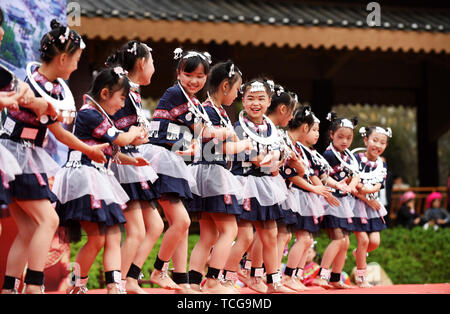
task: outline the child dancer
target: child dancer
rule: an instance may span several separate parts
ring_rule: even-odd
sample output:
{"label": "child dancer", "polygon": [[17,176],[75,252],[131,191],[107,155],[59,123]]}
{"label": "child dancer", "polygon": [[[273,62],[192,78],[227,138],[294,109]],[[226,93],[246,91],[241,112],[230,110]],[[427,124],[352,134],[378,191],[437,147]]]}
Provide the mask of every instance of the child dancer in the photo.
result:
{"label": "child dancer", "polygon": [[[132,165],[124,165],[113,163],[111,169],[130,198],[124,213],[127,223],[125,224],[126,238],[122,246],[122,281],[128,293],[137,293],[142,294],[147,293],[138,286],[138,280],[141,273],[141,268],[158,238],[162,233],[164,226],[162,219],[153,203],[158,197],[152,186],[157,177],[156,173],[151,166],[141,167],[136,167]],[[145,131],[141,138],[127,146],[120,148],[122,152],[131,156],[139,155],[137,146],[148,142],[149,123],[145,118],[142,111],[141,97],[139,91],[140,86],[149,85],[155,70],[151,53],[152,49],[145,44],[137,41],[130,41],[108,58],[107,65],[111,67],[117,64],[124,68],[128,73],[131,89],[125,101],[125,106],[111,117],[119,130],[127,131],[133,125],[142,125]]]}
{"label": "child dancer", "polygon": [[[285,132],[278,128],[286,128],[293,117],[293,113],[297,103],[296,95],[288,92],[280,85],[275,85],[271,103],[267,111],[267,117],[277,126],[278,132]],[[277,225],[278,233],[277,237],[278,257],[279,264],[281,264],[284,249],[291,239],[293,234],[287,230],[286,226],[294,222],[295,216],[293,212],[288,210],[289,211],[284,212],[285,218],[277,221]],[[299,172],[304,171],[304,168],[300,161],[293,155],[289,158],[288,163],[297,167]]]}
{"label": "child dancer", "polygon": [[[9,191],[9,182],[13,181],[16,175],[22,174],[21,168],[17,161],[11,153],[5,148],[0,144],[0,211],[0,219],[5,217],[5,215],[2,206],[7,205],[11,203],[11,199]],[[0,92],[0,112],[4,108],[14,109],[18,109],[18,101],[15,97],[15,92]],[[0,225],[0,236],[2,230]],[[3,88],[0,86],[0,90]]]}
{"label": "child dancer", "polygon": [[[242,82],[241,73],[231,60],[214,65],[208,76],[208,99],[202,104],[214,128],[203,133],[203,139],[201,147],[201,155],[195,159],[193,164],[189,167],[197,181],[197,185],[193,190],[193,199],[188,206],[188,211],[192,213],[200,212],[200,238],[191,253],[189,277],[189,281],[192,288],[199,290],[202,279],[202,273],[209,255],[208,271],[206,275],[207,279],[201,291],[211,293],[229,293],[235,291],[221,285],[218,279],[227,259],[237,232],[236,216],[242,213],[242,209],[237,201],[242,201],[242,184],[227,168],[227,160],[226,155],[232,155],[252,148],[251,142],[247,140],[239,142],[233,142],[235,135],[230,119],[222,106],[230,106],[237,96]],[[206,137],[207,133],[213,133]],[[227,138],[231,140],[226,142]]]}
{"label": "child dancer", "polygon": [[[159,176],[153,186],[160,197],[158,200],[169,222],[169,226],[164,235],[159,252],[154,265],[155,269],[151,276],[151,280],[163,288],[190,291],[187,271],[188,231],[190,219],[182,200],[192,199],[191,188],[196,182],[183,159],[175,152],[190,147],[196,122],[200,122],[202,112],[199,108],[200,103],[195,96],[205,85],[211,61],[209,54],[192,51],[183,52],[179,47],[174,51],[175,58],[179,60],[176,72],[177,76],[177,83],[167,90],[161,98],[153,115],[149,136],[152,146],[142,145],[140,149],[144,156],[148,159]],[[174,265],[173,280],[166,275],[171,257]]]}
{"label": "child dancer", "polygon": [[[254,225],[263,245],[263,258],[267,274],[268,288],[259,292],[282,293],[293,292],[281,284],[281,280],[278,269],[277,230],[276,220],[284,217],[280,205],[286,198],[286,189],[284,183],[277,180],[281,177],[273,176],[272,173],[277,174],[279,166],[273,167],[267,162],[276,161],[271,156],[277,156],[277,152],[266,152],[267,146],[278,142],[279,138],[275,127],[271,121],[264,116],[271,101],[271,89],[266,82],[259,80],[254,80],[242,86],[244,111],[240,115],[240,120],[234,125],[238,137],[243,140],[245,136],[256,139],[264,144],[258,142],[256,150],[242,154],[238,154],[232,172],[241,178],[244,183],[244,189],[243,214],[239,216],[238,231],[238,236],[225,266],[225,278],[236,277],[236,273],[239,267],[239,261],[252,242]],[[264,272],[262,268],[252,268],[252,272],[258,272],[257,277],[261,278]]]}
{"label": "child dancer", "polygon": [[73,274],[72,286],[67,293],[85,293],[87,280],[89,271],[100,249],[104,247],[104,254],[103,258],[106,284],[108,293],[119,293],[121,281],[120,273],[121,265],[120,246],[121,238],[120,225],[126,222],[123,211],[129,198],[109,169],[108,164],[113,159],[118,162],[140,166],[148,163],[141,157],[133,157],[119,152],[119,146],[127,146],[141,136],[141,129],[132,125],[127,132],[122,132],[115,128],[111,116],[124,106],[124,101],[129,92],[129,83],[121,68],[102,70],[95,78],[90,91],[84,98],[84,103],[77,116],[74,128],[74,135],[89,146],[104,143],[107,163],[96,163],[87,156],[76,150],[70,150],[67,163],[56,175],[53,190],[58,197],[57,211],[63,226],[80,229],[81,226],[87,234],[89,240],[77,254],[76,261],[80,267],[80,274]]}
{"label": "child dancer", "polygon": [[303,270],[305,265],[307,252],[313,243],[313,233],[318,232],[320,228],[319,221],[324,214],[324,198],[332,205],[340,205],[332,195],[328,187],[323,186],[321,179],[325,175],[327,164],[320,157],[316,151],[311,147],[316,144],[319,136],[319,126],[320,120],[317,119],[309,106],[301,106],[296,112],[294,118],[289,124],[288,135],[293,147],[293,149],[302,160],[306,168],[304,176],[298,175],[295,170],[289,167],[285,167],[282,172],[285,178],[287,178],[290,186],[290,196],[286,202],[287,208],[291,208],[295,213],[297,222],[289,227],[294,230],[296,237],[296,241],[290,250],[283,278],[283,282],[290,288],[297,291],[305,290],[306,288],[302,283]]}
{"label": "child dancer", "polygon": [[[357,122],[356,116],[352,121],[345,118],[338,118],[336,114],[333,112],[326,117],[331,121],[330,132],[330,136],[332,141],[323,155],[328,162],[331,168],[330,176],[337,182],[335,188],[340,189],[332,193],[340,202],[340,206],[334,206],[326,205],[321,227],[326,230],[331,240],[324,253],[321,264],[320,277],[314,283],[325,288],[351,288],[340,280],[340,274],[344,266],[349,243],[349,238],[348,233],[353,230],[352,211],[355,201],[354,197],[350,193],[357,193],[356,187],[359,182],[358,167],[357,163],[353,155],[348,151],[353,139],[353,132]],[[332,270],[330,270],[331,263],[333,266]]]}
{"label": "child dancer", "polygon": [[[274,124],[277,128],[277,132],[283,135],[284,131],[278,128],[285,128],[293,117],[293,113],[297,102],[294,95],[284,90],[284,88],[280,85],[275,85],[272,80],[267,80],[273,92],[272,93],[271,103],[267,111],[267,116]],[[289,210],[283,211],[284,218],[277,220],[277,237],[278,259],[278,263],[280,266],[283,255],[283,251],[293,235],[288,231],[287,226],[295,222],[295,214]],[[262,249],[263,247],[260,238],[256,232],[254,239],[247,261],[252,261],[252,266],[257,268],[263,266]],[[290,156],[288,162],[291,166],[296,167],[299,172],[303,173],[304,169],[300,161],[295,156],[288,153]],[[250,285],[258,280],[252,277],[243,279],[245,281]],[[282,135],[279,140],[283,141]],[[284,180],[279,180],[280,184]],[[280,164],[284,163],[284,158],[283,160]],[[285,145],[285,143],[281,143],[281,145]]]}
{"label": "child dancer", "polygon": [[381,157],[387,146],[389,138],[391,138],[392,133],[390,128],[386,129],[381,127],[361,127],[360,132],[364,139],[364,143],[367,148],[366,152],[355,153],[355,157],[359,164],[359,170],[361,179],[361,183],[357,186],[358,190],[358,198],[353,209],[354,215],[354,230],[357,241],[357,248],[354,252],[357,268],[356,273],[356,283],[359,287],[364,288],[371,287],[366,278],[366,274],[367,264],[366,260],[368,252],[375,250],[380,245],[380,231],[386,228],[386,224],[383,217],[388,213],[382,204],[376,201],[379,197],[379,192],[385,182],[387,170],[386,166]]}
{"label": "child dancer", "polygon": [[[58,225],[58,217],[51,203],[56,201],[56,197],[49,188],[48,179],[56,173],[59,167],[42,147],[47,129],[51,131],[59,141],[73,149],[80,150],[96,162],[105,162],[106,158],[101,150],[103,145],[90,146],[80,141],[71,133],[65,130],[59,123],[45,115],[40,118],[32,111],[20,106],[18,111],[9,112],[5,122],[4,129],[5,133],[1,136],[0,143],[12,153],[22,167],[22,174],[17,176],[10,184],[10,191],[14,201],[8,206],[18,228],[18,233],[11,247],[8,257],[4,287],[3,292],[14,292],[14,284],[22,274],[26,264],[28,268],[25,279],[26,286],[25,293],[42,293],[42,288],[44,281],[44,268],[47,255],[52,239]],[[72,72],[77,68],[77,63],[84,47],[81,37],[74,31],[60,25],[57,21],[53,20],[51,24],[52,30],[41,39],[41,56],[43,63],[26,81],[32,83],[32,88],[39,87],[42,93],[55,99],[63,99],[61,84],[54,82],[58,77],[67,80]],[[36,97],[42,95],[35,90]]]}
{"label": "child dancer", "polygon": [[[44,99],[35,97],[29,85],[21,81],[11,72],[0,64],[0,112],[4,109],[12,111],[19,111],[19,106],[30,109],[38,116],[45,114],[55,116],[57,112],[53,111],[53,107],[47,103]],[[11,197],[9,191],[9,183],[18,175],[22,173],[21,168],[12,154],[0,144],[0,207],[11,203]],[[4,32],[2,26],[4,18],[3,12],[0,7],[0,47]],[[10,213],[0,208],[0,218],[4,217]],[[3,132],[3,125],[0,125],[0,136]],[[1,233],[1,224],[0,226],[0,235]]]}

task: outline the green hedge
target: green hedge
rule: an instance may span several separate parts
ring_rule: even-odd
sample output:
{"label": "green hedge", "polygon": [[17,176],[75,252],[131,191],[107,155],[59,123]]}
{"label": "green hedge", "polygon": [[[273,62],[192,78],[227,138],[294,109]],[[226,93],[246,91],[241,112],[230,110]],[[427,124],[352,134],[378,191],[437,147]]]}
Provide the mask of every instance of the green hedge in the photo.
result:
{"label": "green hedge", "polygon": [[[380,247],[369,255],[367,262],[377,262],[383,268],[394,284],[417,284],[450,282],[450,228],[436,230],[425,230],[419,227],[410,230],[398,227],[382,231]],[[88,285],[89,289],[99,288],[99,275],[102,268],[102,253],[100,253],[90,271]],[[143,267],[144,279],[148,279],[161,243],[161,237],[153,249]],[[344,271],[350,274],[356,263],[351,251],[356,247],[356,239],[353,233],[350,237],[351,244],[348,253]],[[321,233],[315,237],[317,243],[316,248],[319,254],[322,254],[329,242],[327,234]],[[71,260],[74,261],[76,254],[85,242],[85,236],[81,242],[71,245]],[[189,253],[200,237],[196,234],[191,234],[189,238]]]}
{"label": "green hedge", "polygon": [[[381,243],[379,248],[369,254],[367,262],[377,262],[385,271],[394,284],[417,284],[450,282],[450,229],[428,230],[418,227],[411,230],[398,227],[383,230],[381,233]],[[355,260],[352,254],[357,245],[356,238],[353,233],[350,237],[350,244],[344,269],[349,275],[355,265]],[[317,251],[322,254],[328,243],[328,239],[326,235],[322,234],[317,237]]]}

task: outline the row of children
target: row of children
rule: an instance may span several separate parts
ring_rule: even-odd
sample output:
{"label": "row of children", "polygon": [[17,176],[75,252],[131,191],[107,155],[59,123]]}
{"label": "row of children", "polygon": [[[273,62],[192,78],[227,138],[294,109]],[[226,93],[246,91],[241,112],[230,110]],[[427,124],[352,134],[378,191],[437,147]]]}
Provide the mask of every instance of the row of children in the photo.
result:
{"label": "row of children", "polygon": [[[65,119],[53,108],[60,106],[70,92],[58,78],[67,80],[76,67],[85,45],[78,33],[52,20],[52,30],[41,39],[41,63],[31,71],[19,90],[13,91],[15,79],[1,86],[1,105],[9,109],[0,139],[1,201],[8,205],[19,231],[10,249],[2,293],[16,292],[20,277],[26,266],[25,293],[40,293],[44,282],[43,268],[52,237],[59,225],[69,228],[71,235],[80,234],[81,227],[87,235],[87,241],[74,259],[80,268],[73,272],[69,293],[86,293],[88,274],[96,256],[103,247],[103,265],[108,293],[146,293],[138,284],[142,266],[165,227],[156,205],[161,207],[168,222],[150,279],[161,287],[183,293],[236,293],[235,282],[239,276],[254,290],[266,293],[289,293],[305,289],[301,281],[307,251],[313,241],[313,233],[325,228],[331,241],[323,255],[318,285],[327,288],[349,288],[339,280],[349,243],[349,232],[355,232],[359,244],[356,252],[358,286],[369,287],[365,279],[366,255],[380,244],[379,231],[385,228],[383,217],[387,211],[375,200],[386,176],[386,166],[380,158],[391,135],[390,130],[379,127],[361,128],[367,150],[354,154],[349,151],[357,121],[329,114],[331,144],[322,155],[312,148],[318,139],[320,121],[308,106],[298,105],[297,96],[270,81],[255,78],[243,84],[242,74],[232,61],[220,62],[211,67],[211,55],[203,52],[175,50],[177,82],[162,95],[150,123],[143,115],[139,87],[149,85],[155,71],[151,48],[137,40],[129,42],[112,54],[105,63],[107,68],[97,74],[75,119],[72,133],[65,130],[58,121]],[[60,142],[70,147],[66,164],[60,169],[41,147],[48,128]],[[200,219],[200,237],[193,250],[188,264],[188,232],[193,214]],[[224,108],[233,104],[240,92],[244,109],[233,126]],[[280,273],[281,255],[293,232],[297,240],[291,248],[284,274]],[[206,86],[208,98],[202,103],[194,96]],[[238,265],[246,252],[247,256],[244,270]],[[2,68],[2,80],[13,75]],[[55,179],[51,190],[47,179],[53,175]],[[169,261],[173,264],[172,278],[168,275]],[[122,226],[127,236],[121,245]]]}

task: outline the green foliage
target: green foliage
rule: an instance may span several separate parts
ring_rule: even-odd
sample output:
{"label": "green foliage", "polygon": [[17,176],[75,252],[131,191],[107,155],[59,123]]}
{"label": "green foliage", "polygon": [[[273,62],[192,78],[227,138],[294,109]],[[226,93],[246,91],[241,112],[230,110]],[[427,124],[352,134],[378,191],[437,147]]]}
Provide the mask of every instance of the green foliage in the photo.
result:
{"label": "green foliage", "polygon": [[[103,249],[96,258],[94,263],[90,270],[89,275],[89,280],[87,285],[88,289],[96,289],[100,288],[100,270],[103,270]],[[162,235],[155,244],[152,250],[144,264],[142,268],[142,272],[144,275],[144,280],[148,280],[153,269],[153,265],[156,259],[156,257],[159,251],[162,239]],[[83,235],[82,240],[76,243],[71,243],[71,262],[75,262],[76,255],[81,248],[83,247],[87,240],[87,236]],[[189,255],[199,238],[199,234],[192,234],[189,236],[188,249]],[[171,264],[169,268],[170,268],[174,265]]]}
{"label": "green foliage", "polygon": [[1,58],[20,68],[27,66],[23,61],[25,59],[25,55],[23,50],[21,46],[16,42],[15,38],[15,34],[12,28],[6,23],[4,23],[3,26],[5,33],[1,43],[0,54],[0,58]]}
{"label": "green foliage", "polygon": [[[386,272],[394,284],[417,284],[450,282],[450,266],[448,262],[450,258],[450,228],[435,230],[430,229],[426,230],[418,227],[411,230],[398,227],[381,231],[381,243],[379,248],[369,254],[367,262],[377,262]],[[88,289],[100,288],[99,277],[103,262],[102,261],[103,253],[101,252],[97,257],[90,271],[89,276]],[[161,243],[162,236],[157,242],[143,266],[144,280],[148,280]],[[351,243],[348,252],[344,271],[350,274],[356,262],[351,252],[357,247],[356,237],[352,234],[350,238]],[[329,242],[328,236],[322,231],[319,235],[315,236],[317,252],[322,255]],[[81,241],[71,245],[71,261],[75,260],[76,255],[86,241],[86,236]],[[199,238],[199,234],[190,234],[188,245],[189,255]],[[287,262],[285,257],[283,262]],[[294,240],[289,243],[292,245]]]}
{"label": "green foliage", "polygon": [[[367,263],[374,262],[378,263],[385,271],[394,284],[417,284],[450,282],[450,266],[448,262],[450,259],[450,229],[426,230],[420,227],[416,227],[411,230],[399,227],[395,227],[381,232],[381,241],[380,246],[374,251],[369,253]],[[356,264],[352,251],[357,247],[356,237],[353,233],[350,237],[350,246],[348,250],[344,271],[351,274],[353,268]],[[314,238],[317,242],[316,249],[321,256],[329,243],[329,238],[325,233],[321,233]]]}

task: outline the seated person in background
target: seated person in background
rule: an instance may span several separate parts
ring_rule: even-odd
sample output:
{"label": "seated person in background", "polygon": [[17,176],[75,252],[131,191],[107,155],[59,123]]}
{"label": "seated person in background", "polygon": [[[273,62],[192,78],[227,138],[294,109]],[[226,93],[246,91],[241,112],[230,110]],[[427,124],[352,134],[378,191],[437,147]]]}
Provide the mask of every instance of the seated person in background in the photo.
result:
{"label": "seated person in background", "polygon": [[408,191],[403,194],[400,198],[400,208],[397,214],[396,220],[396,224],[407,228],[411,228],[420,224],[421,220],[420,215],[416,213],[415,206],[415,200],[416,196],[414,192]]}
{"label": "seated person in background", "polygon": [[448,227],[450,224],[450,215],[447,210],[441,207],[442,197],[441,193],[437,192],[433,192],[426,198],[426,207],[427,209],[424,214],[423,219],[425,223],[424,228],[426,229],[430,226],[434,226],[435,230],[438,227]]}
{"label": "seated person in background", "polygon": [[408,184],[404,182],[402,177],[398,175],[394,175],[393,186],[394,189],[404,189],[409,188],[409,186]]}
{"label": "seated person in background", "polygon": [[317,253],[315,246],[316,241],[314,241],[314,242],[308,250],[306,260],[305,267],[304,269],[302,283],[306,286],[313,286],[313,282],[319,273],[320,269],[318,262],[320,263],[320,258]]}

